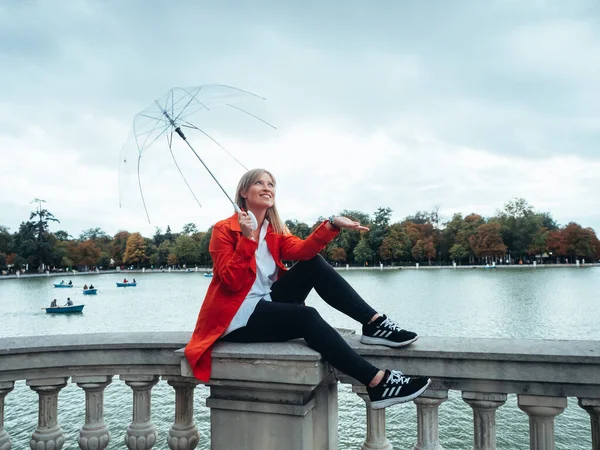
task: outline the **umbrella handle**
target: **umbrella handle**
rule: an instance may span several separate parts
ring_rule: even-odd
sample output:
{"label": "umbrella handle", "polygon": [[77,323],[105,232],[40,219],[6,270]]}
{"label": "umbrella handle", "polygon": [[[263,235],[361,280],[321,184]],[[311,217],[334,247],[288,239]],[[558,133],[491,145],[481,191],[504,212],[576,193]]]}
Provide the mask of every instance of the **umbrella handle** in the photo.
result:
{"label": "umbrella handle", "polygon": [[[251,219],[252,221],[251,229],[255,231],[258,227],[258,223],[256,218],[252,211],[248,210],[247,213]],[[238,204],[233,203],[234,208],[238,213],[242,212],[241,208],[237,205]]]}

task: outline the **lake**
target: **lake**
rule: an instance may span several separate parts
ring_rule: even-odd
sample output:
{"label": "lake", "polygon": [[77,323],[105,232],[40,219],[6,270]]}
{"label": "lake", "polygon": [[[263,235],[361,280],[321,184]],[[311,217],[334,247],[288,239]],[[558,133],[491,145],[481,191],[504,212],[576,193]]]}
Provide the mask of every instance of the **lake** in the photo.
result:
{"label": "lake", "polygon": [[[351,270],[339,272],[376,310],[387,314],[407,329],[430,336],[476,337],[528,339],[600,340],[600,301],[600,268],[538,268],[488,270],[473,269],[451,270]],[[133,273],[139,285],[135,288],[116,288],[115,281],[122,281],[123,276],[118,274],[82,275],[73,277],[74,289],[54,289],[52,283],[70,279],[65,276],[0,280],[0,337],[33,335],[135,331],[173,331],[192,330],[203,298],[210,281],[199,272],[183,273]],[[37,395],[19,381],[5,400],[5,429],[12,436],[14,449],[26,448],[37,423]],[[473,425],[471,408],[460,399],[460,392],[451,391],[449,400],[440,406],[440,440],[445,450],[472,448]],[[351,392],[349,386],[340,385],[339,405],[340,449],[359,449],[365,437],[365,403]],[[571,450],[588,449],[592,446],[588,414],[577,406],[576,399],[569,399],[569,406],[556,420],[556,445],[558,449]],[[123,436],[131,420],[131,391],[116,378],[105,392],[105,419],[111,430],[110,449],[124,449]],[[507,403],[497,411],[497,449],[529,449],[527,415],[518,409],[515,395],[510,395]],[[84,421],[83,390],[69,384],[59,395],[59,422],[67,436],[64,450],[77,450],[76,436]],[[416,440],[416,408],[410,403],[388,409],[387,414],[387,436],[395,449],[412,448]],[[152,391],[153,421],[158,427],[159,441],[154,448],[166,448],[165,437],[173,421],[174,391],[162,381]],[[195,421],[201,433],[200,449],[209,449],[209,411],[204,404],[209,390],[201,385],[195,392]],[[313,291],[306,302],[318,309],[333,326],[360,330],[359,325],[327,305]],[[54,297],[63,305],[69,295],[75,304],[86,303],[82,315],[49,315],[39,308],[47,306]],[[81,286],[92,283],[98,290],[98,296],[82,296]]]}

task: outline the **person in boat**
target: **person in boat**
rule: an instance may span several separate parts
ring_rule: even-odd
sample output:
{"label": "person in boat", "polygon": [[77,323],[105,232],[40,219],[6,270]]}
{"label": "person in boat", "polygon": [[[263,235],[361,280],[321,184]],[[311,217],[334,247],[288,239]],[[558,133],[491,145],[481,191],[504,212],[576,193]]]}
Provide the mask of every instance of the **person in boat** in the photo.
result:
{"label": "person in boat", "polygon": [[72,281],[70,279],[68,284],[71,285],[72,285]]}
{"label": "person in boat", "polygon": [[[276,183],[272,174],[264,169],[253,169],[243,175],[238,184],[235,201],[242,211],[215,224],[208,248],[214,262],[214,276],[200,310],[192,338],[185,348],[185,355],[196,378],[208,383],[211,375],[211,350],[217,340],[233,342],[280,342],[303,337],[309,347],[319,352],[329,364],[366,385],[372,408],[377,409],[414,399],[425,391],[431,380],[426,377],[405,375],[396,370],[382,370],[367,361],[354,351],[333,327],[322,318],[315,308],[303,304],[313,287],[326,303],[354,319],[362,325],[361,343],[398,347],[409,345],[417,339],[416,333],[405,330],[389,318],[373,309],[327,262],[319,253],[344,229],[361,231],[369,229],[349,218],[333,216],[322,222],[305,241],[291,234],[280,217],[275,205]],[[288,270],[283,266],[282,259],[300,261]],[[256,230],[252,230],[252,220],[247,211],[252,211],[258,223]]]}
{"label": "person in boat", "polygon": [[73,306],[73,303],[71,299],[70,298],[69,296],[65,305],[66,306]]}
{"label": "person in boat", "polygon": [[60,280],[62,281],[58,284],[63,285],[65,284],[64,280]]}
{"label": "person in boat", "polygon": [[57,299],[53,299],[50,305],[50,307],[52,307],[53,308],[58,306],[57,303]]}
{"label": "person in boat", "polygon": [[83,288],[83,290],[88,290],[88,287],[86,283]]}
{"label": "person in boat", "polygon": [[135,278],[133,278],[132,283],[134,283],[135,285],[136,281]]}
{"label": "person in boat", "polygon": [[92,285],[91,283],[88,289],[90,290],[94,289],[93,283]]}
{"label": "person in boat", "polygon": [[128,280],[125,278],[124,277],[123,283],[128,283]]}

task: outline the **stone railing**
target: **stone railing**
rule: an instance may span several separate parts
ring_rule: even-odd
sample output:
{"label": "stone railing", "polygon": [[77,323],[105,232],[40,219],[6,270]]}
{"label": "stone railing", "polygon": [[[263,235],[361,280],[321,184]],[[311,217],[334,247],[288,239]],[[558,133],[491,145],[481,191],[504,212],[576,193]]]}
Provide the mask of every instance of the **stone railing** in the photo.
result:
{"label": "stone railing", "polygon": [[[518,407],[529,416],[531,449],[554,449],[554,418],[565,409],[568,397],[576,397],[591,419],[592,449],[600,450],[600,341],[537,341],[424,337],[406,349],[392,350],[382,347],[361,345],[356,336],[345,336],[351,346],[379,367],[401,368],[405,373],[429,374],[434,381],[428,391],[414,401],[417,407],[417,440],[414,450],[442,450],[438,435],[438,408],[448,397],[448,390],[458,390],[473,410],[474,450],[495,450],[495,410],[506,402],[507,394],[518,394]],[[85,391],[85,423],[79,432],[78,445],[83,450],[101,450],[107,447],[110,435],[103,416],[103,391],[117,374],[131,390],[133,401],[132,420],[124,435],[124,446],[129,449],[165,448],[152,421],[150,396],[153,387],[161,378],[175,389],[174,421],[165,439],[170,449],[185,450],[196,448],[200,436],[193,420],[193,396],[197,381],[192,377],[181,350],[189,338],[189,333],[162,332],[25,337],[0,339],[0,450],[10,450],[12,441],[4,429],[4,401],[17,380],[22,380],[39,395],[38,424],[30,439],[30,448],[37,450],[61,450],[65,438],[57,419],[59,391],[70,381]],[[367,404],[367,434],[361,449],[392,449],[385,435],[385,410],[371,410],[365,388],[343,374],[332,371],[317,353],[296,341],[278,344],[218,344],[213,354],[213,373],[207,405],[210,409],[211,449],[338,449],[337,381],[353,384],[353,389]],[[22,449],[26,446],[19,441],[14,448]]]}

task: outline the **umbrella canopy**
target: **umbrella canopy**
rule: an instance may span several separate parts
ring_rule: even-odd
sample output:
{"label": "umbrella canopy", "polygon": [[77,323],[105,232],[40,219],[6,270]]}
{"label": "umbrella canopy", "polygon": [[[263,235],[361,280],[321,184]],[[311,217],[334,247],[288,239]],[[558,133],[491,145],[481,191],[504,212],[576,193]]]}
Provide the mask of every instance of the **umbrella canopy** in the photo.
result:
{"label": "umbrella canopy", "polygon": [[[197,168],[203,167],[236,209],[240,211],[209,167],[211,153],[218,152],[228,155],[238,166],[248,170],[222,143],[220,130],[231,129],[234,121],[237,128],[236,132],[242,136],[249,132],[258,125],[272,129],[276,129],[273,125],[260,117],[251,109],[253,105],[264,102],[264,98],[250,92],[230,86],[222,85],[203,85],[189,88],[173,88],[134,117],[132,131],[120,154],[119,165],[119,198],[120,206],[143,211],[149,223],[151,222],[147,193],[149,188],[156,188],[164,179],[165,172],[176,170],[187,190],[197,205],[201,206],[198,183]],[[190,164],[190,154],[200,165]],[[198,152],[191,143],[192,134]]]}

